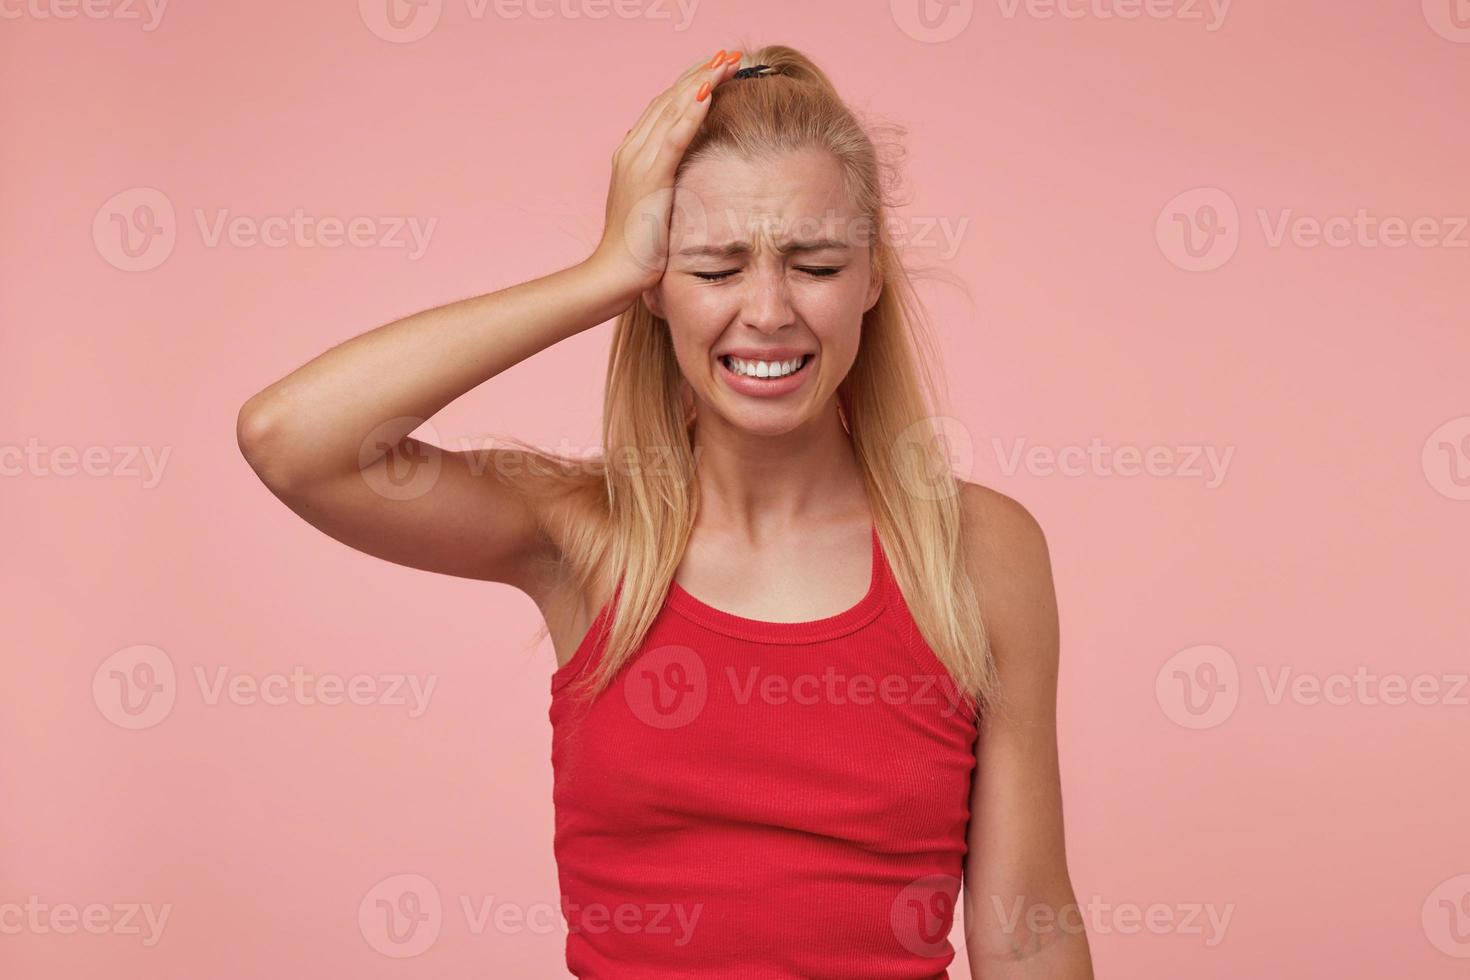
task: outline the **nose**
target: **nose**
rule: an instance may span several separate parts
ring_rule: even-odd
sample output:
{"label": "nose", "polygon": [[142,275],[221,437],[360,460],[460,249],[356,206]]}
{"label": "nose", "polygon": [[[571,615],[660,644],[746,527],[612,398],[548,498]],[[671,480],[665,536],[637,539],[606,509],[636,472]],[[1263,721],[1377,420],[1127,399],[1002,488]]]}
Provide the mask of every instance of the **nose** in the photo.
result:
{"label": "nose", "polygon": [[766,333],[771,333],[794,322],[795,316],[790,299],[787,277],[781,263],[775,263],[773,267],[763,263],[760,267],[749,269],[744,279],[744,293],[742,299],[741,318],[743,324]]}

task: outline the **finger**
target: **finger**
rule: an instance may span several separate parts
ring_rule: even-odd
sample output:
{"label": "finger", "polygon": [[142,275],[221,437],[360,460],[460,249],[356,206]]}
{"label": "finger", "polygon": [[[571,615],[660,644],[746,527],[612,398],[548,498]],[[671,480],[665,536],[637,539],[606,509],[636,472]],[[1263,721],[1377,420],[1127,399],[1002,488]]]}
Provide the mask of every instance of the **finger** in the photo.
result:
{"label": "finger", "polygon": [[702,100],[697,99],[698,90],[707,81],[711,91],[735,71],[735,63],[722,60],[712,68],[701,67],[684,75],[656,101],[657,109],[646,115],[635,128],[626,144],[629,152],[635,154],[646,147],[661,140],[671,125],[693,111],[697,120],[702,119],[712,101],[709,94]]}
{"label": "finger", "polygon": [[701,70],[713,67],[716,59],[724,60],[730,52],[722,48],[716,55],[709,58],[705,58],[692,64],[681,73],[678,80],[681,81],[690,77],[695,73]]}
{"label": "finger", "polygon": [[702,101],[691,100],[684,112],[671,120],[666,126],[662,134],[655,132],[653,139],[658,141],[660,155],[667,153],[673,155],[675,160],[681,159],[688,148],[705,117],[712,102],[712,94]]}
{"label": "finger", "polygon": [[656,122],[668,109],[673,100],[681,97],[681,92],[690,88],[696,88],[703,79],[714,76],[722,70],[727,53],[722,49],[716,57],[700,62],[683,71],[672,85],[653,99],[632,129],[630,138],[624,141],[629,154],[636,153],[645,143],[649,133]]}
{"label": "finger", "polygon": [[651,100],[640,117],[628,132],[638,131],[647,120],[663,109],[668,99],[674,96],[680,87],[702,72],[710,71],[721,66],[729,53],[722,48],[715,56],[701,60],[690,65],[678,76],[673,84]]}
{"label": "finger", "polygon": [[712,105],[714,90],[737,70],[736,62],[722,61],[719,65],[682,81],[663,110],[650,120],[647,134],[641,142],[638,149],[645,152],[654,147],[661,147],[670,139],[675,127],[690,138]]}
{"label": "finger", "polygon": [[625,139],[623,143],[623,148],[630,152],[634,149],[634,141],[627,138],[636,133],[643,133],[650,119],[658,112],[662,110],[663,102],[663,92],[659,95],[650,100],[638,118],[625,134]]}

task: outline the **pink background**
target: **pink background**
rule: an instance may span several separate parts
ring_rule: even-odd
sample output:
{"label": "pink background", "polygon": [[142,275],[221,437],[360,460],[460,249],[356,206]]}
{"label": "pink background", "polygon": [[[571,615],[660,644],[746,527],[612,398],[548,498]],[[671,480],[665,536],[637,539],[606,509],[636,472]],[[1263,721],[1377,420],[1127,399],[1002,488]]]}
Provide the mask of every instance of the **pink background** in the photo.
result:
{"label": "pink background", "polygon": [[[1466,697],[1470,452],[1469,210],[1470,4],[1327,2],[1199,4],[1074,0],[1071,18],[1008,0],[933,8],[927,29],[913,1],[814,4],[705,0],[691,12],[639,0],[617,17],[591,0],[559,0],[549,17],[433,0],[395,35],[381,1],[170,4],[150,30],[148,9],[26,0],[0,24],[0,290],[5,641],[0,740],[0,975],[10,977],[563,976],[553,845],[546,681],[554,662],[532,602],[514,589],[402,569],[344,548],[295,517],[260,485],[235,449],[235,413],[246,396],[333,344],[402,314],[542,275],[583,258],[598,240],[610,153],[647,101],[686,65],[736,41],[789,43],[810,52],[858,107],[909,127],[905,221],[921,256],[968,284],[923,287],[944,344],[961,474],[1020,498],[1048,530],[1063,620],[1060,728],[1070,863],[1100,977],[1452,978],[1470,969]],[[433,419],[445,445],[501,431],[580,454],[597,444],[606,324],[513,369]],[[315,675],[411,675],[435,684],[427,707],[211,699],[216,671],[261,679],[299,667]],[[255,221],[300,210],[314,219],[368,217],[368,245],[331,247],[302,236],[281,247],[209,237],[219,211]],[[421,874],[443,903],[414,958],[386,956],[370,910]],[[1421,222],[1421,243],[1392,248],[1371,228],[1335,246],[1273,233],[1281,219],[1353,217]],[[1371,680],[1331,703],[1274,687],[1284,671],[1324,681],[1358,672],[1420,681],[1427,703],[1382,704]],[[111,680],[141,645],[174,697],[133,730]],[[1066,453],[1093,443],[1156,449],[1156,472],[1128,475],[1100,462],[1063,472],[1013,448]],[[29,898],[65,910],[100,904],[98,933],[17,919]],[[405,216],[433,229],[422,256],[377,239]],[[170,910],[152,944],[127,905]],[[1220,480],[1195,472],[1193,446],[1229,459]],[[123,241],[115,221],[149,216],[158,235]]]}

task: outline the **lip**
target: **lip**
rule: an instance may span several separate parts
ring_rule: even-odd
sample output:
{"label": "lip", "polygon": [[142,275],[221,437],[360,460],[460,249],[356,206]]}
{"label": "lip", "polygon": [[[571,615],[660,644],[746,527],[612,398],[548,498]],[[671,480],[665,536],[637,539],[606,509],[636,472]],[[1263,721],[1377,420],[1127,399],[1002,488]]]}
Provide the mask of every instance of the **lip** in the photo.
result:
{"label": "lip", "polygon": [[[778,379],[768,379],[748,378],[735,373],[724,365],[723,355],[716,356],[718,374],[726,386],[741,394],[756,397],[778,397],[794,392],[805,385],[812,370],[818,355],[812,353],[811,359],[794,373]],[[786,360],[808,352],[794,351],[789,355],[748,358],[758,360]],[[747,355],[731,352],[726,353],[731,356],[747,359]]]}

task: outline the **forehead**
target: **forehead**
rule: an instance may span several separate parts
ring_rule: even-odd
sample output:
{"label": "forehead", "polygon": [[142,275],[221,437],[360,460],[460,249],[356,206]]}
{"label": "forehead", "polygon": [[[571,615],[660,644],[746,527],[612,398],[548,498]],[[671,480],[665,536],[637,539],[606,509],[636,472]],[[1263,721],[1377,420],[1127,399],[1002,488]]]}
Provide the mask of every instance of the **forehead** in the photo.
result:
{"label": "forehead", "polygon": [[833,155],[819,149],[809,148],[753,158],[742,157],[728,151],[698,158],[683,171],[676,186],[671,231],[673,242],[687,244],[821,236],[850,239],[860,223],[844,184],[842,167]]}

